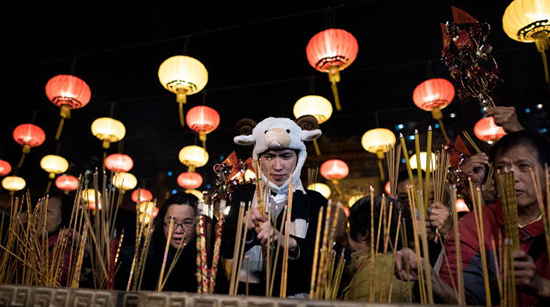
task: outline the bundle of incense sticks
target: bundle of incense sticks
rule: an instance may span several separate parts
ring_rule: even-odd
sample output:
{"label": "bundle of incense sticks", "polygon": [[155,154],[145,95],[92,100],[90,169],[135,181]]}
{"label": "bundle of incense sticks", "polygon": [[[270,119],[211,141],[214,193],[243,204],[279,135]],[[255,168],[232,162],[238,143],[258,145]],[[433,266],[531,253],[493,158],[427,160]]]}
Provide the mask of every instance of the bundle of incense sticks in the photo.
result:
{"label": "bundle of incense sticks", "polygon": [[289,188],[287,201],[286,224],[284,230],[285,230],[284,237],[284,248],[283,255],[281,283],[280,296],[282,298],[286,298],[287,285],[288,271],[288,264],[290,237],[290,232],[291,216],[293,201],[293,179],[291,173],[289,180]]}
{"label": "bundle of incense sticks", "polygon": [[[550,172],[549,168],[547,164],[545,164],[543,176],[544,178],[545,185],[541,184],[541,179],[538,173],[531,169],[531,176],[537,197],[537,200],[541,214],[541,218],[543,222],[546,241],[549,259],[550,261],[550,224],[549,220],[550,214],[550,207],[547,205],[550,204]],[[546,195],[546,199],[544,199],[543,195]]]}
{"label": "bundle of incense sticks", "polygon": [[[126,291],[130,290],[135,291],[139,290],[141,287],[142,278],[144,273],[147,256],[153,232],[153,228],[154,224],[152,219],[148,218],[146,214],[141,215],[136,213],[136,222],[135,245],[135,252],[133,257],[128,281]],[[152,212],[156,204],[156,199],[148,204],[145,212]],[[136,203],[136,212],[139,212],[139,203]]]}
{"label": "bundle of incense sticks", "polygon": [[326,213],[321,209],[318,215],[318,222],[316,232],[315,248],[310,287],[310,299],[318,299],[332,300],[336,299],[342,276],[345,263],[343,253],[337,254],[332,248],[335,242],[337,224],[342,210],[340,203],[335,203],[329,200]]}
{"label": "bundle of incense sticks", "polygon": [[388,177],[390,184],[390,195],[396,195],[397,191],[398,175],[399,171],[401,152],[401,145],[396,145],[398,146],[391,145],[386,155],[387,166],[388,172]]}
{"label": "bundle of incense sticks", "polygon": [[[515,188],[514,172],[502,172],[498,171],[496,175],[496,182],[499,188],[499,192],[504,221],[505,234],[503,247],[504,261],[504,278],[501,295],[503,295],[502,300],[508,304],[516,304],[516,291],[512,253],[515,250],[520,249],[519,240],[518,218],[517,209],[517,202]],[[536,190],[540,190],[540,185],[534,189]],[[532,182],[536,185],[536,180]]]}
{"label": "bundle of incense sticks", "polygon": [[483,216],[482,212],[483,200],[481,195],[481,191],[478,186],[474,194],[473,184],[469,183],[471,193],[474,210],[476,227],[477,232],[482,265],[482,269],[483,275],[485,292],[486,296],[486,302],[487,306],[491,306],[492,304],[490,288],[489,284],[488,265],[486,253],[485,240],[483,222]]}
{"label": "bundle of incense sticks", "polygon": [[416,259],[417,265],[419,289],[420,300],[421,304],[427,304],[427,295],[426,283],[424,274],[425,270],[424,271],[425,266],[422,260],[422,254],[420,250],[421,246],[420,247],[419,235],[418,231],[421,231],[419,224],[420,223],[419,212],[416,203],[417,197],[415,197],[415,192],[412,186],[408,186],[407,189],[410,210],[413,215],[412,221],[414,234],[413,232],[414,247],[415,253],[417,257]]}
{"label": "bundle of incense sticks", "polygon": [[240,271],[239,261],[241,253],[241,248],[246,240],[246,235],[247,225],[243,223],[245,212],[245,203],[241,201],[239,208],[236,233],[235,240],[230,279],[229,295],[237,295],[238,286]]}

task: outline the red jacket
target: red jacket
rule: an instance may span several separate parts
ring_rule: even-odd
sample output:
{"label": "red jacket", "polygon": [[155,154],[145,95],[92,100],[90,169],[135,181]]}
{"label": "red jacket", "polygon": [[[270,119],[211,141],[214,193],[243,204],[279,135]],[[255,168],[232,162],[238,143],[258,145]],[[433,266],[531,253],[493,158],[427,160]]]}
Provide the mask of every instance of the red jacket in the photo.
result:
{"label": "red jacket", "polygon": [[[480,252],[474,213],[470,212],[459,221],[459,232],[466,299],[468,304],[485,305],[486,301]],[[505,233],[502,209],[499,202],[495,204],[486,204],[482,210],[485,246],[487,258],[492,301],[495,306],[499,301],[498,285],[495,271],[494,252],[491,241],[493,238],[496,248],[503,245],[498,243],[499,229],[503,237]],[[519,229],[520,248],[528,253],[533,257],[538,272],[543,278],[550,279],[550,268],[548,254],[544,237],[544,227],[543,220],[539,220]],[[445,243],[445,250],[447,251],[449,266],[444,263],[441,268],[440,277],[451,286],[453,281],[456,286],[456,255],[454,230],[450,230]],[[540,305],[542,301],[537,297],[523,292],[517,287],[517,306]]]}

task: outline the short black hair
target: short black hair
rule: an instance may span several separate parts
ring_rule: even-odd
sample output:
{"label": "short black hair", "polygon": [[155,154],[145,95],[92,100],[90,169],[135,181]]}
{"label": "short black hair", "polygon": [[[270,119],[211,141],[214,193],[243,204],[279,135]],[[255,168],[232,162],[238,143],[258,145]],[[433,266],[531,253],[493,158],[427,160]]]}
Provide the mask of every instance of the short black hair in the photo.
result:
{"label": "short black hair", "polygon": [[544,169],[544,164],[550,164],[550,143],[548,139],[539,134],[524,130],[513,132],[504,136],[494,144],[490,150],[490,160],[494,163],[496,158],[503,153],[517,146],[524,146],[537,153],[537,157],[540,164]]}
{"label": "short black hair", "polygon": [[[383,197],[375,197],[374,200],[373,219],[374,223],[374,231],[373,235],[369,235],[371,227],[371,205],[370,196],[366,196],[355,202],[350,209],[350,213],[348,218],[349,228],[349,236],[355,241],[361,241],[360,236],[368,236],[369,240],[378,238],[378,226],[380,219],[382,203]],[[389,233],[391,244],[393,244],[395,239],[400,209],[397,201],[389,197],[385,197],[386,201],[386,217],[389,218],[390,208],[391,207],[390,233]],[[378,252],[383,252],[384,248],[383,244],[379,244]],[[401,249],[401,243],[398,239],[398,246],[393,248]]]}

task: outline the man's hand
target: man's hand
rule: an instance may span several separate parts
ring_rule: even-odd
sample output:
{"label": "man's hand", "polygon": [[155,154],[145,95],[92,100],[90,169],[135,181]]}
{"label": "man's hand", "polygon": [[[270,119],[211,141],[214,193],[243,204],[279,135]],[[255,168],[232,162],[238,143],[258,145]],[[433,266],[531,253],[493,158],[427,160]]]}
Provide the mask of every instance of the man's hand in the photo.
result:
{"label": "man's hand", "polygon": [[522,250],[515,250],[512,254],[514,270],[514,274],[516,286],[523,288],[526,292],[534,294],[538,296],[550,296],[550,281],[547,280],[541,277],[536,270],[536,266],[531,256]]}
{"label": "man's hand", "polygon": [[417,258],[415,252],[408,248],[404,248],[396,252],[395,257],[395,273],[397,277],[403,280],[410,281],[417,281],[418,279],[417,262]]}
{"label": "man's hand", "polygon": [[464,161],[460,168],[465,175],[470,178],[474,188],[479,187],[483,184],[483,180],[485,176],[486,171],[485,167],[489,164],[489,160],[488,156],[484,153],[480,153],[471,156],[471,157]]}
{"label": "man's hand", "polygon": [[[267,244],[269,238],[270,245],[276,247],[277,242],[280,246],[280,248],[284,248],[285,241],[284,234],[280,233],[276,228],[272,226],[270,222],[266,222],[261,225],[256,227],[255,230],[257,234],[257,238],[262,246],[264,248]],[[296,257],[298,250],[298,244],[294,238],[290,237],[289,240],[289,251],[291,257]]]}
{"label": "man's hand", "polygon": [[438,229],[440,235],[445,236],[449,231],[452,227],[452,221],[450,211],[448,207],[439,202],[435,202],[430,205],[429,210],[428,217],[431,227]]}
{"label": "man's hand", "polygon": [[517,131],[524,130],[524,127],[520,123],[517,117],[516,111],[514,107],[497,106],[497,107],[488,109],[485,114],[493,117],[494,121],[497,126],[501,126],[507,133],[509,133]]}

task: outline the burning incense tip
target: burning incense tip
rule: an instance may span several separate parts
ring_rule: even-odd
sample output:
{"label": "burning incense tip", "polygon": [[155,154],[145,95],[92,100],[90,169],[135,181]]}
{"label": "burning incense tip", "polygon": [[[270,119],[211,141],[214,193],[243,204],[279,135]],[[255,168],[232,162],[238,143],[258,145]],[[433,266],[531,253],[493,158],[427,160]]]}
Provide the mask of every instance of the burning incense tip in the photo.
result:
{"label": "burning incense tip", "polygon": [[402,138],[403,138],[403,134],[401,133],[399,133],[399,137]]}
{"label": "burning incense tip", "polygon": [[432,129],[431,124],[429,127],[428,125],[428,130],[431,131]]}
{"label": "burning incense tip", "polygon": [[419,134],[418,133],[418,130],[416,128],[415,130],[415,135]]}

